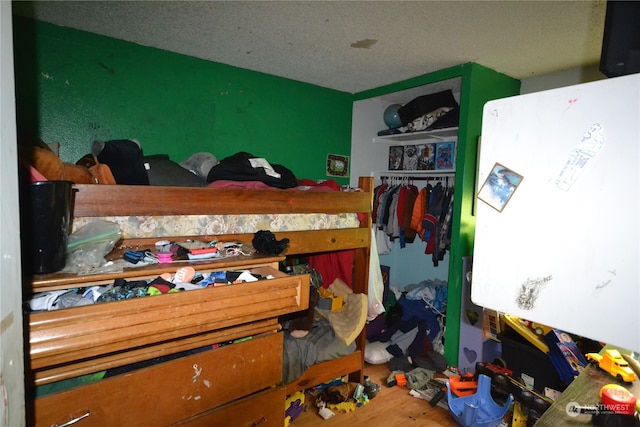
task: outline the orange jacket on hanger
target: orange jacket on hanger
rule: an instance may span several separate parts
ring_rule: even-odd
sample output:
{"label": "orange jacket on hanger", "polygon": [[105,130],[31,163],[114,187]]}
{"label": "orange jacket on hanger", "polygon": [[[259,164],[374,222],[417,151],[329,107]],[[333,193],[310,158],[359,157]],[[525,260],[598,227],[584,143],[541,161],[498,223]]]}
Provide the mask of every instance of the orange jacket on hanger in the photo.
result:
{"label": "orange jacket on hanger", "polygon": [[427,191],[426,187],[421,189],[414,203],[413,212],[411,216],[411,229],[415,230],[421,240],[424,240],[424,229],[422,223],[425,212],[426,214]]}

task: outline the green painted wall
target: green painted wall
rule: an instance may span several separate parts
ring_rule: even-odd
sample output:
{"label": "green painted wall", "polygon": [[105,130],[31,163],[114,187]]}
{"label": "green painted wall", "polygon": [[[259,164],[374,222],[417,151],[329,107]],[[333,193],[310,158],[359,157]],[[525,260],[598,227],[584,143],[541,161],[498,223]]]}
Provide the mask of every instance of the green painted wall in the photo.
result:
{"label": "green painted wall", "polygon": [[[350,155],[352,94],[190,57],[50,24],[14,17],[14,38],[17,109],[19,131],[40,137],[44,142],[61,142],[61,159],[74,162],[89,152],[93,140],[134,138],[139,140],[145,154],[168,154],[172,160],[180,162],[195,152],[210,152],[220,159],[240,151],[246,151],[289,167],[299,178],[326,179],[326,154]],[[337,179],[346,185],[348,179]]]}

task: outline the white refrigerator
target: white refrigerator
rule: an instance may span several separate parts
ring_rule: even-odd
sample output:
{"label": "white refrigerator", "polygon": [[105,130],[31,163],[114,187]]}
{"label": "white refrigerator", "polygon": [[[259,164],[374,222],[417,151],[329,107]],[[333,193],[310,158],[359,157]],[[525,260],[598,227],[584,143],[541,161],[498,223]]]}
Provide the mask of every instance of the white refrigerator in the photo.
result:
{"label": "white refrigerator", "polygon": [[627,349],[640,352],[640,74],[626,76],[492,101],[484,106],[475,205],[476,224],[471,291],[472,301],[479,305]]}

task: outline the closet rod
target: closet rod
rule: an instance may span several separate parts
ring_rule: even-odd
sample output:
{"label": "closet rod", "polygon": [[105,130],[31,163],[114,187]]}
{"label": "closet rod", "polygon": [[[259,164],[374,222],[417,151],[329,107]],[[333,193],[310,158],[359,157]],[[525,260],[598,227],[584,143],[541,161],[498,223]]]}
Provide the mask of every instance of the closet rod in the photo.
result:
{"label": "closet rod", "polygon": [[383,175],[378,178],[383,179],[406,179],[412,181],[430,181],[428,180],[436,181],[453,180],[455,176],[451,175],[425,176],[413,176],[409,175],[401,176],[387,176]]}
{"label": "closet rod", "polygon": [[425,180],[429,179],[450,178],[455,178],[455,171],[424,171],[420,172],[416,171],[375,171],[371,173],[371,177],[384,178],[409,178],[413,180]]}

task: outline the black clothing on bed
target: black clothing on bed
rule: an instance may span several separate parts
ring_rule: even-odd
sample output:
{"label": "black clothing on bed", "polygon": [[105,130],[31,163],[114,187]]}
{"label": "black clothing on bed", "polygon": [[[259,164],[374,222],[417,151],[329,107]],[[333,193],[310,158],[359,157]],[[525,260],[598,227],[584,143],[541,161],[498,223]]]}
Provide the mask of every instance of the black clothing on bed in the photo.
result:
{"label": "black clothing on bed", "polygon": [[[297,180],[292,171],[281,165],[264,162],[256,162],[256,160],[265,160],[249,153],[243,152],[239,152],[223,159],[216,165],[211,168],[207,177],[209,183],[219,180],[242,181],[259,181],[271,186],[278,188],[293,188],[298,185]],[[267,167],[263,167],[261,163],[266,163]]]}

